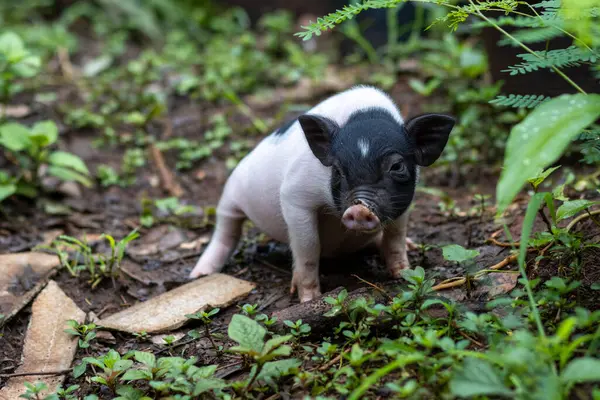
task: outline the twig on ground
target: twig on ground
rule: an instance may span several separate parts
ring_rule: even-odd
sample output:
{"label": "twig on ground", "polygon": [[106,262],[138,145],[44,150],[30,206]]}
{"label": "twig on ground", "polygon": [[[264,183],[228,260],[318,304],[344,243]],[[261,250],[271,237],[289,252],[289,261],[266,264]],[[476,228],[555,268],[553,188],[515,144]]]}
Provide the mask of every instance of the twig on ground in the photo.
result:
{"label": "twig on ground", "polygon": [[352,274],[352,276],[358,279],[362,282],[370,286],[379,291],[391,300],[393,300],[393,297],[388,294],[384,289],[362,278],[355,274]]}
{"label": "twig on ground", "polygon": [[351,349],[352,348],[348,348],[335,357],[324,365],[320,367],[319,368],[320,371],[324,371],[328,369],[335,364],[340,361],[343,355],[348,353]]}
{"label": "twig on ground", "polygon": [[512,242],[514,243],[506,242],[501,242],[497,240],[493,237],[489,237],[491,238],[487,239],[487,242],[495,245],[501,247],[516,247],[520,246],[520,242]]}
{"label": "twig on ground", "polygon": [[554,241],[550,243],[545,247],[541,250],[535,262],[534,267],[534,271],[537,271],[539,267],[539,265],[544,256],[546,251],[554,244]]}
{"label": "twig on ground", "polygon": [[264,265],[265,266],[273,270],[282,274],[288,275],[288,276],[292,275],[291,271],[285,270],[270,263],[265,260],[261,259],[262,258],[257,258],[257,261]]}
{"label": "twig on ground", "polygon": [[600,210],[596,210],[583,214],[582,214],[574,219],[568,224],[566,228],[566,232],[568,232],[578,223],[585,219],[593,217],[594,215],[598,215],[600,214]]}
{"label": "twig on ground", "polygon": [[67,49],[60,47],[57,52],[59,63],[63,74],[67,81],[73,81],[74,73],[72,64],[70,61],[69,54]]}
{"label": "twig on ground", "polygon": [[[462,277],[454,277],[441,282],[437,285],[435,285],[432,289],[436,291],[457,287],[462,285],[466,282],[466,278]],[[508,256],[500,262],[494,265],[487,268],[487,270],[498,270],[517,260],[519,255],[513,254]],[[475,278],[481,277],[484,273],[476,273]],[[528,252],[532,252],[536,249],[528,249]]]}
{"label": "twig on ground", "polygon": [[151,153],[159,173],[163,188],[168,191],[171,195],[176,197],[180,197],[184,192],[180,185],[176,182],[174,177],[171,172],[167,167],[162,153],[159,148],[152,144],[150,148]]}
{"label": "twig on ground", "polygon": [[66,369],[64,370],[51,371],[41,372],[28,372],[18,373],[4,374],[0,374],[0,378],[9,378],[27,376],[41,376],[56,375],[60,375],[71,372],[71,369]]}

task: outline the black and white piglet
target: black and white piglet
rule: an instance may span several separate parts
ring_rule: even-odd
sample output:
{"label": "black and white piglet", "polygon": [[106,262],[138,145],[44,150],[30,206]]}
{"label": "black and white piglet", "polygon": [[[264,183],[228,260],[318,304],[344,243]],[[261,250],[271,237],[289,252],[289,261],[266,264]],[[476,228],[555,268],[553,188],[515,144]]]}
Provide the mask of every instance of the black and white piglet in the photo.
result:
{"label": "black and white piglet", "polygon": [[373,87],[359,86],[330,97],[297,119],[268,136],[241,161],[228,179],[217,208],[216,229],[208,246],[191,273],[190,278],[211,274],[221,270],[239,241],[243,222],[247,217],[262,231],[275,240],[290,244],[294,263],[291,291],[297,290],[301,302],[320,296],[319,259],[355,251],[375,244],[380,250],[392,275],[397,278],[401,270],[409,268],[407,253],[407,233],[408,209],[413,199],[420,166],[429,166],[439,158],[446,145],[455,120],[445,115],[427,114],[404,121],[393,101],[383,92]]}

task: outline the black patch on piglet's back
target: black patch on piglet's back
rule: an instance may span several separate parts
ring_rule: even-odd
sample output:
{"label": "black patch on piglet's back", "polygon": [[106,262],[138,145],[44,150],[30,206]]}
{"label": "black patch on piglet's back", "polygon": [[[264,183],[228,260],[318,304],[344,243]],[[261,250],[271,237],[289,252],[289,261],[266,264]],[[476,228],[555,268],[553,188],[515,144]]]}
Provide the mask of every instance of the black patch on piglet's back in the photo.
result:
{"label": "black patch on piglet's back", "polygon": [[286,122],[275,131],[273,133],[274,136],[281,136],[285,134],[291,127],[296,121],[297,123],[297,118],[294,118]]}

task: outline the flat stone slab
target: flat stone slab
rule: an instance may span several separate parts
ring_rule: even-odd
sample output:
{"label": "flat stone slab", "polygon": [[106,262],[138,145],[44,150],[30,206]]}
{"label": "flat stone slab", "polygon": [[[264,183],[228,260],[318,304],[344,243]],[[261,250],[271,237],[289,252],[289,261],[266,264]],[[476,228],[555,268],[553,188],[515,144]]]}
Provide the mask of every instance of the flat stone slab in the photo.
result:
{"label": "flat stone slab", "polygon": [[36,294],[44,287],[56,268],[60,265],[59,259],[56,255],[34,252],[26,252],[22,253],[4,254],[0,255],[0,314],[4,314],[5,318],[0,321],[0,327],[4,324],[16,314],[35,297]]}
{"label": "flat stone slab", "polygon": [[117,330],[132,333],[158,333],[172,331],[184,325],[188,320],[184,315],[192,314],[210,307],[226,307],[247,295],[255,288],[255,284],[223,274],[218,273],[200,278],[142,303],[138,303],[131,307],[99,321],[98,324],[104,328]]}
{"label": "flat stone slab", "polygon": [[[33,302],[31,319],[26,334],[22,356],[22,365],[14,372],[18,374],[63,371],[70,368],[77,348],[77,338],[64,332],[67,327],[67,320],[74,319],[81,323],[85,318],[85,314],[59,287],[52,279]],[[65,374],[53,375],[55,376],[41,375],[14,377],[9,379],[5,387],[0,390],[0,400],[13,400],[18,399],[20,395],[26,392],[24,382],[34,383],[40,381],[47,385],[49,391],[39,398],[55,391],[64,380]]]}

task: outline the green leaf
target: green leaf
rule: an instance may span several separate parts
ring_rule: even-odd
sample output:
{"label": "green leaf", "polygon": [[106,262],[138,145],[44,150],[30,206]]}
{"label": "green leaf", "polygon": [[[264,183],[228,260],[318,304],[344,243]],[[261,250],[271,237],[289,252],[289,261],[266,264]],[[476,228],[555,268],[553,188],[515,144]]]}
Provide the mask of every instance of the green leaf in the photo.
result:
{"label": "green leaf", "polygon": [[30,132],[28,128],[21,124],[15,123],[7,123],[0,126],[0,145],[4,146],[9,150],[15,152],[21,151],[29,147],[31,144],[29,137]]}
{"label": "green leaf", "polygon": [[537,171],[558,159],[574,137],[597,119],[600,115],[600,95],[594,94],[585,95],[581,94],[563,95],[547,102],[538,107],[523,121],[513,128],[508,139],[502,173],[496,189],[498,208],[498,213],[502,213],[519,192],[530,177],[535,175]]}
{"label": "green leaf", "polygon": [[579,200],[565,201],[558,209],[557,212],[557,220],[560,221],[574,216],[580,212],[592,206],[600,204],[600,201],[593,201],[581,199]]}
{"label": "green leaf", "polygon": [[53,121],[42,121],[37,123],[33,126],[29,135],[31,141],[37,144],[42,147],[46,147],[56,142],[58,135],[58,129],[56,125]]}
{"label": "green leaf", "polygon": [[198,381],[194,389],[193,396],[197,396],[201,394],[210,390],[222,389],[228,386],[223,380],[214,378],[209,378],[207,379],[205,378]]}
{"label": "green leaf", "polygon": [[532,231],[535,218],[541,205],[545,195],[542,191],[541,193],[537,193],[530,199],[523,222],[521,237],[521,241],[519,249],[518,261],[519,265],[524,265],[525,259],[527,252],[528,244],[530,236]]}
{"label": "green leaf", "polygon": [[156,363],[156,359],[154,354],[148,352],[136,351],[134,353],[134,358],[139,362],[149,367],[154,367]]}
{"label": "green leaf", "polygon": [[205,378],[209,378],[213,376],[215,373],[217,369],[217,365],[210,365],[208,366],[200,367],[193,375],[195,379]]}
{"label": "green leaf", "polygon": [[77,156],[73,154],[61,151],[57,151],[50,154],[48,161],[51,164],[63,167],[67,167],[86,175],[89,175],[89,171],[85,164],[83,160]]}
{"label": "green leaf", "polygon": [[478,250],[468,250],[459,245],[454,244],[448,245],[443,247],[443,256],[445,260],[456,262],[463,262],[472,259],[476,257],[480,254]]}
{"label": "green leaf", "polygon": [[6,32],[0,36],[0,53],[6,57],[9,62],[16,62],[23,57],[26,53],[22,39],[14,32]]}
{"label": "green leaf", "polygon": [[542,182],[543,183],[548,176],[553,172],[560,168],[562,166],[557,166],[552,168],[547,169],[544,171],[542,170],[533,177],[528,179],[527,181],[533,185],[536,190]]}
{"label": "green leaf", "polygon": [[144,380],[148,380],[152,379],[152,375],[149,371],[145,370],[141,370],[133,369],[131,370],[127,370],[120,380],[125,381]]}
{"label": "green leaf", "polygon": [[290,373],[292,369],[300,367],[301,363],[298,359],[287,359],[285,360],[281,360],[270,362],[265,363],[262,369],[257,378],[257,380],[264,380],[266,379],[284,376]]}
{"label": "green leaf", "polygon": [[588,382],[600,381],[600,359],[588,357],[583,357],[572,360],[561,373],[561,379],[565,382],[573,383]]}
{"label": "green leaf", "polygon": [[293,335],[287,335],[283,336],[278,336],[274,337],[266,342],[263,348],[262,355],[266,354],[278,347],[285,342],[291,340],[293,337]]}
{"label": "green leaf", "polygon": [[261,352],[264,344],[264,337],[267,331],[257,322],[241,314],[235,314],[232,319],[228,327],[228,334],[230,338],[238,343],[243,347],[248,347],[259,353]]}
{"label": "green leaf", "polygon": [[132,367],[133,363],[133,361],[129,360],[120,360],[115,362],[113,368],[111,368],[115,371],[124,371]]}
{"label": "green leaf", "polygon": [[12,184],[0,184],[0,202],[1,202],[15,193],[16,193],[17,187],[16,185]]}
{"label": "green leaf", "polygon": [[92,182],[88,178],[81,174],[73,170],[61,166],[53,165],[48,166],[48,173],[64,181],[75,181],[80,183],[87,187],[92,187]]}
{"label": "green leaf", "polygon": [[504,385],[501,378],[493,368],[487,361],[470,358],[465,358],[463,366],[459,371],[455,373],[450,382],[450,390],[453,395],[460,397],[469,397],[485,395],[498,395],[512,397],[513,392]]}

